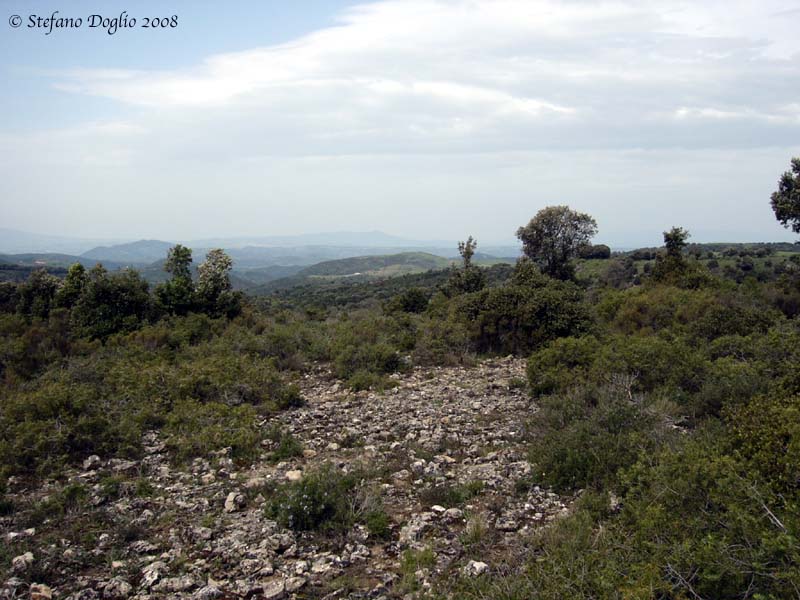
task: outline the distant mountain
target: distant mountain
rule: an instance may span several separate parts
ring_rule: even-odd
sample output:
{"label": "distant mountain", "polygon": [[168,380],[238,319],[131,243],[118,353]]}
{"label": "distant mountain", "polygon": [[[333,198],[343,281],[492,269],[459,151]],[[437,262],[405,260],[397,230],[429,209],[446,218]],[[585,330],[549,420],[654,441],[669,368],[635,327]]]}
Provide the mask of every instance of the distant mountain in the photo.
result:
{"label": "distant mountain", "polygon": [[139,240],[139,241],[109,246],[101,246],[93,248],[83,253],[82,257],[104,262],[113,261],[133,265],[147,265],[161,259],[165,258],[168,250],[176,244],[158,240]]}
{"label": "distant mountain", "polygon": [[20,254],[0,254],[0,262],[13,265],[37,268],[45,267],[52,272],[53,269],[65,269],[75,263],[80,263],[89,268],[100,262],[109,270],[114,270],[126,267],[128,264],[114,261],[101,261],[86,257],[66,254],[52,253],[22,253]]}
{"label": "distant mountain", "polygon": [[0,253],[10,254],[31,253],[59,253],[71,255],[78,255],[93,247],[103,244],[120,243],[124,240],[105,238],[107,239],[87,239],[31,233],[7,228],[0,228]]}
{"label": "distant mountain", "polygon": [[418,241],[392,235],[379,231],[367,232],[329,232],[293,235],[273,236],[242,236],[226,238],[222,237],[196,240],[185,243],[191,247],[222,247],[230,249],[251,246],[284,247],[319,246],[354,247],[384,248],[393,247],[420,247],[424,246],[443,247],[456,247],[456,243],[451,241]]}

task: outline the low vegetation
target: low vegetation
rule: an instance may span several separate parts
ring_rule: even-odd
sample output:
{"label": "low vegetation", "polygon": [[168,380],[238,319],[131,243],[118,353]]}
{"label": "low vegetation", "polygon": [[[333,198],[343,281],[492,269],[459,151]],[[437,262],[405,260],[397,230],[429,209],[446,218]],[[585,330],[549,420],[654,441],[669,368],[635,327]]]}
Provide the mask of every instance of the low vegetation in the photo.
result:
{"label": "low vegetation", "polygon": [[[278,426],[260,427],[256,424],[304,402],[294,382],[316,363],[327,363],[336,377],[353,390],[385,390],[414,365],[468,364],[480,357],[512,354],[528,358],[527,385],[540,410],[522,415],[531,472],[517,487],[545,486],[577,500],[570,515],[521,539],[515,553],[479,579],[457,573],[430,593],[463,598],[795,598],[800,588],[800,478],[800,418],[800,253],[767,245],[716,247],[690,246],[687,231],[675,227],[664,233],[665,248],[612,255],[589,243],[597,228],[590,216],[559,207],[544,210],[518,232],[527,255],[514,266],[477,267],[471,262],[477,243],[471,238],[460,245],[461,263],[441,272],[397,278],[383,285],[338,282],[248,300],[230,289],[230,258],[213,250],[192,279],[190,249],[171,248],[164,267],[171,277],[153,289],[134,271],[114,272],[75,265],[60,278],[40,270],[0,289],[0,516],[19,510],[5,494],[7,478],[50,478],[91,455],[138,458],[145,431],[160,430],[173,460],[180,464],[221,450],[241,465],[261,457],[276,462],[302,455],[303,446]],[[297,481],[265,489],[265,514],[292,530],[338,535],[359,524],[378,540],[391,535],[391,523],[367,475],[325,464]],[[85,496],[80,488],[67,487],[27,513],[31,523],[73,514]],[[462,506],[483,490],[480,483],[427,486],[422,502]],[[400,588],[418,592],[415,574],[436,564],[432,550],[410,550],[402,556]],[[772,202],[780,221],[797,225],[795,181],[788,173]],[[482,546],[486,526],[475,516],[461,536],[466,549]],[[108,479],[103,493],[118,494],[122,482]]]}

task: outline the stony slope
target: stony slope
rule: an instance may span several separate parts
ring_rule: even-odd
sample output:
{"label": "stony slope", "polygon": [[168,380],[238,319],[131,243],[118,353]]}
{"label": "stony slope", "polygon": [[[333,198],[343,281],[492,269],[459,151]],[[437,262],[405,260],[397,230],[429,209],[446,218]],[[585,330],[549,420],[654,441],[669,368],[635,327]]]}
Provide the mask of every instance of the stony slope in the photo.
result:
{"label": "stony slope", "polygon": [[[345,391],[322,367],[300,381],[308,405],[279,415],[280,424],[304,444],[303,456],[275,464],[262,459],[245,471],[238,471],[225,453],[195,461],[189,468],[172,468],[156,434],[148,434],[146,457],[140,462],[88,460],[82,471],[71,473],[69,479],[93,487],[91,502],[103,516],[89,547],[62,538],[43,551],[23,553],[40,534],[8,519],[3,524],[3,540],[15,554],[15,576],[6,582],[0,597],[26,597],[37,572],[59,570],[62,580],[52,587],[32,588],[32,597],[75,598],[283,598],[400,597],[424,591],[434,577],[453,569],[466,569],[477,576],[512,551],[525,534],[567,512],[565,500],[536,487],[524,488],[516,483],[530,471],[521,446],[525,416],[536,408],[517,382],[524,374],[524,361],[503,359],[463,368],[424,368],[397,377],[398,386],[383,393]],[[336,537],[285,530],[264,516],[265,493],[277,482],[296,479],[326,461],[345,471],[367,467],[391,521],[388,539],[374,540],[362,526]],[[110,500],[100,483],[110,472],[144,481],[152,488],[149,495],[122,493]],[[427,552],[428,562],[417,570],[400,563],[407,549]],[[53,492],[46,489],[26,494],[35,496]]]}

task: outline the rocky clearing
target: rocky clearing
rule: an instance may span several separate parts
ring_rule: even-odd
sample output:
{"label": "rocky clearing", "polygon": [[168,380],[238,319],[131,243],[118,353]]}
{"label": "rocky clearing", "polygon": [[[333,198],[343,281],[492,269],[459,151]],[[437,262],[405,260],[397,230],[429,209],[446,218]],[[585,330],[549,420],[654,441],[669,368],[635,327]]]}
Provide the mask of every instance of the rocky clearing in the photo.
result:
{"label": "rocky clearing", "polygon": [[[274,429],[276,420],[304,446],[302,455],[278,463],[260,460],[246,470],[238,470],[224,451],[180,469],[171,465],[158,435],[148,434],[145,459],[135,462],[90,457],[81,471],[69,473],[65,481],[27,491],[21,481],[10,490],[20,505],[75,482],[92,490],[89,501],[99,524],[89,546],[64,537],[43,543],[36,539],[49,525],[26,529],[12,517],[2,518],[2,540],[13,559],[13,576],[0,587],[0,598],[138,598],[394,598],[418,595],[444,574],[458,569],[476,578],[516,553],[524,536],[567,512],[568,500],[534,486],[518,485],[529,472],[523,441],[525,420],[536,409],[521,383],[526,362],[509,358],[482,362],[471,368],[420,368],[396,377],[397,386],[382,393],[347,391],[321,367],[300,381],[306,406],[282,413],[260,426]],[[295,480],[326,462],[344,471],[369,472],[369,486],[390,518],[389,533],[379,540],[358,525],[344,535],[296,533],[265,517],[264,504],[275,484]],[[125,480],[116,498],[108,498],[100,482],[112,473]],[[32,585],[43,568],[64,578],[56,585]],[[147,481],[149,494],[133,493],[133,482]]]}

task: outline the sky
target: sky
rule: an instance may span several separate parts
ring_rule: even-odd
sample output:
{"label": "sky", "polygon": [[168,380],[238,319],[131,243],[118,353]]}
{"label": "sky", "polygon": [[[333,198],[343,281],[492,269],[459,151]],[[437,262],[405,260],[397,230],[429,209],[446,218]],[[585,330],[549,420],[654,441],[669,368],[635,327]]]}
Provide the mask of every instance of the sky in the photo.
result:
{"label": "sky", "polygon": [[[329,0],[239,2],[75,0],[61,2],[0,0],[0,227],[71,236],[176,239],[378,230],[412,239],[463,239],[470,235],[485,243],[506,243],[540,208],[561,203],[594,216],[600,229],[597,240],[619,247],[659,244],[663,231],[677,225],[690,229],[693,241],[793,241],[797,237],[776,222],[768,201],[791,157],[800,155],[800,7],[795,0],[728,1],[448,0],[387,0],[363,3]],[[138,21],[113,33],[87,26],[91,14]],[[54,13],[84,22],[75,28],[29,27],[31,16],[49,18]],[[177,27],[142,29],[144,18],[177,16]],[[20,28],[9,25],[14,14],[23,18]]]}

